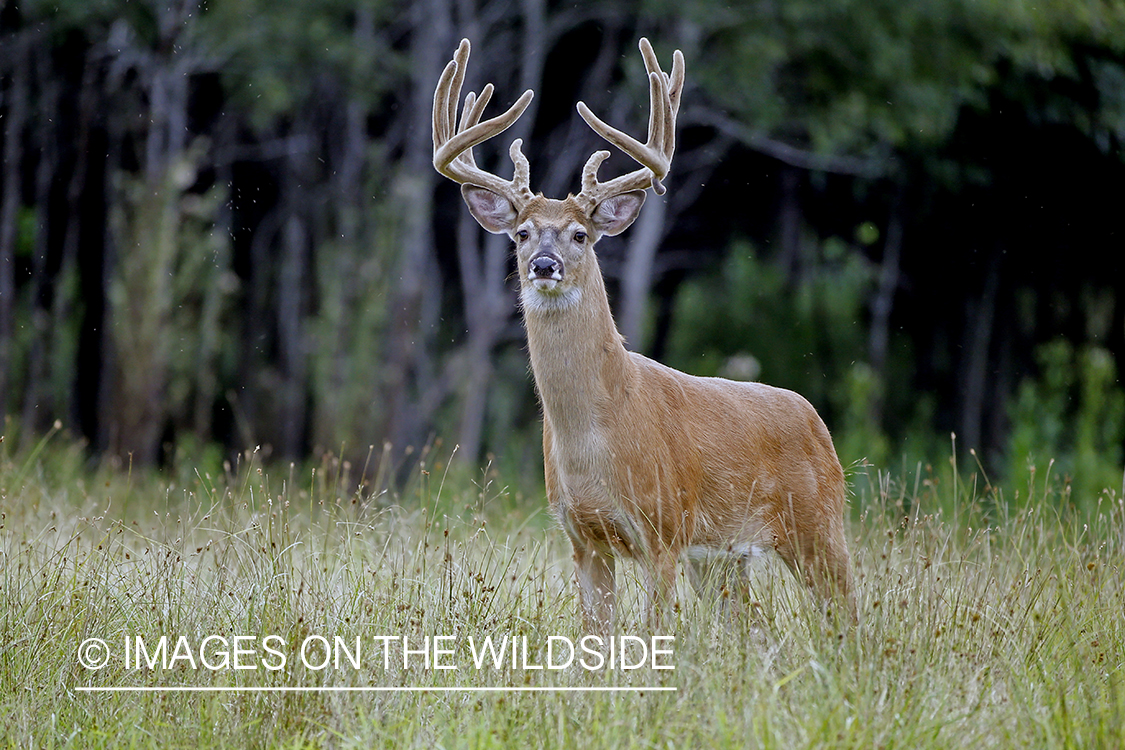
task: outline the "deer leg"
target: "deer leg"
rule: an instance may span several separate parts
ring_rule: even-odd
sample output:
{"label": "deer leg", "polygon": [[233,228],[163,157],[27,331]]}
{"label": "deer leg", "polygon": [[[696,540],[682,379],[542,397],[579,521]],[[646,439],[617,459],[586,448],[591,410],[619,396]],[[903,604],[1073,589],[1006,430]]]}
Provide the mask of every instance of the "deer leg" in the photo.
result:
{"label": "deer leg", "polygon": [[850,560],[842,524],[828,524],[827,526],[807,528],[802,536],[794,532],[783,535],[776,549],[791,571],[828,605],[837,604],[842,607],[847,622],[854,625],[857,621],[857,614]]}
{"label": "deer leg", "polygon": [[687,567],[688,578],[693,590],[700,599],[713,599],[717,597],[718,587],[715,564],[710,556],[702,555],[688,558],[686,567]]}
{"label": "deer leg", "polygon": [[655,634],[660,630],[665,619],[673,597],[678,556],[665,548],[652,555],[649,565],[644,566],[646,587],[648,591],[646,619],[648,627]]}
{"label": "deer leg", "polygon": [[842,609],[834,614],[850,625],[859,623],[850,560],[843,529],[822,539],[822,544],[812,552],[812,561],[809,585],[828,601],[837,605]]}
{"label": "deer leg", "polygon": [[586,633],[608,635],[613,624],[616,602],[615,573],[615,558],[610,552],[596,548],[592,545],[574,542],[574,556],[583,622]]}
{"label": "deer leg", "polygon": [[723,552],[716,552],[712,554],[699,555],[690,559],[688,565],[689,580],[698,597],[710,601],[716,609],[716,613],[728,618],[740,616],[745,608],[745,599],[747,595],[748,577],[745,571],[745,561],[741,557]]}

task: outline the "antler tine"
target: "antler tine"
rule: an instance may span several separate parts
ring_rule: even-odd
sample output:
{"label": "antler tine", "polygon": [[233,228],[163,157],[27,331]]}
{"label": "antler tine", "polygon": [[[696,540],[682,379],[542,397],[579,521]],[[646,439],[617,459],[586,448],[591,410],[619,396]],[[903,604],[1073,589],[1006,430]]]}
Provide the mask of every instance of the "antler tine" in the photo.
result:
{"label": "antler tine", "polygon": [[489,189],[505,197],[519,210],[531,197],[527,160],[520,151],[520,140],[514,141],[509,151],[515,167],[514,178],[509,181],[477,167],[472,152],[473,147],[501,133],[512,125],[523,114],[535,94],[529,89],[504,113],[483,122],[479,121],[493,91],[492,84],[486,84],[478,98],[472,91],[466,95],[459,125],[457,121],[457,106],[470,52],[470,42],[463,38],[453,58],[445,67],[435,90],[433,116],[434,167],[441,174],[460,184],[470,184]]}
{"label": "antler tine", "polygon": [[661,181],[668,173],[675,148],[675,126],[685,74],[683,54],[678,50],[674,53],[671,75],[664,73],[648,40],[642,37],[639,44],[649,78],[650,98],[650,111],[647,142],[643,144],[636,139],[602,121],[582,101],[577,104],[578,112],[594,131],[639,163],[643,167],[605,183],[597,182],[597,169],[609,154],[604,151],[595,152],[586,163],[583,174],[581,197],[594,204],[607,197],[634,190],[652,187],[657,194],[664,194],[665,189]]}
{"label": "antler tine", "polygon": [[460,95],[469,49],[468,39],[464,39],[453,57],[446,65],[439,79],[435,92],[433,114],[433,140],[435,153],[454,133],[456,122],[456,103]]}
{"label": "antler tine", "polygon": [[[670,160],[674,147],[675,118],[678,112],[685,75],[684,57],[679,49],[673,52],[673,66],[670,74],[664,74],[659,65],[658,59],[647,39],[642,39],[639,45],[650,77],[658,74],[667,88],[667,96],[661,100],[665,120],[664,139],[661,145]],[[650,119],[650,142],[654,135]]]}
{"label": "antler tine", "polygon": [[675,50],[673,54],[673,67],[669,79],[669,101],[671,109],[671,118],[665,134],[666,142],[666,151],[671,156],[675,149],[675,123],[680,105],[682,92],[685,79],[685,66],[683,54],[680,50]]}
{"label": "antler tine", "polygon": [[[465,98],[461,120],[458,131],[463,131],[478,124],[484,109],[491,98],[493,91],[492,83],[485,85],[479,97],[473,92],[468,93]],[[455,159],[470,167],[476,167],[475,159],[471,147],[458,155]]]}

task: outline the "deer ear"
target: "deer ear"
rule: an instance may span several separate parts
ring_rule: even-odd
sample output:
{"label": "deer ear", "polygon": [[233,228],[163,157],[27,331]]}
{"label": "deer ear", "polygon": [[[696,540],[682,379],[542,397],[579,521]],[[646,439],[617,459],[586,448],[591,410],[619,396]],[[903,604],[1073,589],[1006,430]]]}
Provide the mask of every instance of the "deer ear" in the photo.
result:
{"label": "deer ear", "polygon": [[619,234],[631,225],[638,215],[645,199],[645,192],[641,190],[635,190],[606,198],[596,206],[591,217],[596,228],[602,235],[613,236]]}
{"label": "deer ear", "polygon": [[461,189],[463,197],[472,215],[486,231],[496,234],[509,234],[514,227],[517,213],[509,200],[499,194],[485,188],[469,184],[463,184]]}

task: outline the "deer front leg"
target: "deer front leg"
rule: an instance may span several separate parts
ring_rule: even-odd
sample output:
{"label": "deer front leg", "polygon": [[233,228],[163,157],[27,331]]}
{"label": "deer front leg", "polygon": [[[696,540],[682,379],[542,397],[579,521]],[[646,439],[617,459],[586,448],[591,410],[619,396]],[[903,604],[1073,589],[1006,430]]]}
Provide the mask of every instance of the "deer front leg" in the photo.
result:
{"label": "deer front leg", "polygon": [[665,620],[674,594],[677,563],[677,555],[666,549],[654,554],[645,569],[646,586],[648,593],[646,620],[648,628],[655,634],[659,632]]}
{"label": "deer front leg", "polygon": [[584,628],[587,633],[608,636],[613,623],[616,603],[615,572],[615,559],[611,552],[599,549],[592,545],[574,541],[574,555]]}
{"label": "deer front leg", "polygon": [[747,558],[720,550],[708,552],[697,552],[695,556],[689,559],[688,568],[689,580],[697,596],[714,608],[715,614],[720,615],[729,622],[745,616],[748,603],[748,587]]}

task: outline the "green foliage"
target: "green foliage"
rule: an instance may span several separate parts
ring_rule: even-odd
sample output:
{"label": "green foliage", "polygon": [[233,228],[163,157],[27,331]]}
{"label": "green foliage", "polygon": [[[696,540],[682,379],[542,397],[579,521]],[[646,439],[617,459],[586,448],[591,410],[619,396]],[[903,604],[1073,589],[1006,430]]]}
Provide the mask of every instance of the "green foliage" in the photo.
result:
{"label": "green foliage", "polygon": [[[456,343],[466,330],[458,305],[448,216],[456,191],[413,197],[411,226],[436,227],[434,242],[409,250],[426,260],[430,289],[418,363],[391,375],[386,365],[396,260],[404,250],[402,186],[415,178],[396,164],[424,123],[412,122],[413,66],[433,37],[426,18],[398,0],[207,0],[176,4],[133,0],[27,0],[5,15],[19,26],[3,49],[43,47],[23,65],[34,71],[24,136],[10,149],[22,200],[46,200],[17,215],[17,283],[7,405],[44,414],[41,425],[77,413],[74,368],[81,348],[117,351],[121,372],[98,373],[106,391],[126,380],[125,399],[85,397],[83,422],[99,442],[123,409],[151,408],[132,422],[156,434],[173,420],[185,455],[205,455],[216,393],[248,391],[236,427],[215,423],[227,444],[277,440],[278,411],[294,416],[293,452],[307,447],[364,452],[385,437],[387,381],[402,380],[401,393],[422,393],[418,431],[449,435],[460,411]],[[635,32],[650,34],[663,61],[677,44],[689,55],[684,115],[684,164],[722,161],[725,146],[714,130],[799,165],[806,156],[845,157],[835,184],[809,179],[818,200],[848,193],[864,206],[855,218],[821,208],[821,237],[852,223],[857,244],[875,247],[886,229],[869,219],[885,215],[887,187],[901,195],[903,286],[932,282],[916,269],[927,235],[963,233],[977,218],[951,189],[1036,167],[1054,158],[1041,150],[998,156],[988,136],[964,145],[961,116],[1009,117],[1028,139],[1044,124],[1079,132],[1077,151],[1094,142],[1104,162],[1119,161],[1125,124],[1125,9],[1119,0],[1056,0],[1014,4],[1000,0],[793,0],[777,3],[651,1],[542,5],[543,24],[532,23],[528,3],[450,3],[438,9],[465,33],[484,35],[494,46],[478,45],[472,74],[510,88],[520,54],[498,55],[499,41],[540,27],[549,65],[541,82],[527,152],[543,160],[576,120],[570,105],[555,107],[560,74],[580,89],[588,71],[558,72],[556,65],[594,27],[604,50]],[[828,417],[845,465],[864,458],[879,464],[898,452],[932,457],[931,418],[955,409],[948,396],[912,390],[915,353],[904,335],[894,336],[882,373],[867,365],[866,309],[876,272],[852,246],[836,238],[809,241],[797,272],[774,267],[746,243],[732,242],[721,271],[687,282],[676,304],[669,360],[689,372],[761,378],[806,394]],[[1059,459],[1053,476],[1084,498],[1113,483],[1122,441],[1114,377],[1102,355],[1070,354],[1074,380],[1024,385],[1013,404],[1015,435],[1009,458],[1028,487],[1027,456]],[[537,428],[522,346],[511,335],[495,351],[497,385],[489,397],[485,442],[511,466],[537,466]],[[147,149],[171,146],[184,133],[153,134],[170,104],[151,83],[167,73],[183,85],[183,127],[216,145],[195,164],[211,192],[197,196],[165,174],[146,182]],[[89,262],[77,267],[73,255],[105,262],[108,319],[85,319]],[[628,52],[625,81],[603,96],[609,112],[646,97],[639,57]],[[280,230],[292,214],[304,231],[289,285],[278,293]],[[719,201],[709,191],[685,222],[711,223],[747,197],[732,184]],[[1016,246],[1003,219],[968,249],[983,258]],[[959,334],[941,329],[916,356],[949,362]],[[274,398],[281,350],[297,354],[285,399]],[[1042,198],[1043,215],[1066,187],[1037,196],[998,196],[998,205]],[[258,287],[243,296],[235,287],[234,264]],[[0,80],[14,81],[16,52],[3,58]],[[1100,302],[1111,331],[1117,290]],[[33,295],[53,301],[49,321],[34,307]],[[28,273],[41,237],[49,260]],[[108,232],[89,216],[107,206],[111,213]],[[30,226],[42,216],[67,225],[51,229]],[[30,382],[49,394],[20,399]],[[48,365],[25,366],[40,349]],[[281,309],[294,324],[278,333]]]}
{"label": "green foliage", "polygon": [[748,353],[761,363],[761,380],[797,390],[818,404],[827,404],[832,398],[833,383],[842,381],[841,373],[865,351],[866,335],[861,321],[873,278],[872,270],[859,255],[843,251],[835,239],[809,253],[807,273],[792,283],[778,265],[760,260],[756,249],[746,241],[735,244],[718,270],[684,284],[678,294],[669,345],[670,364],[697,375],[720,375],[732,356]]}
{"label": "green foliage", "polygon": [[834,431],[834,440],[837,453],[845,469],[860,462],[881,466],[885,465],[891,456],[891,445],[882,427],[874,417],[876,405],[884,400],[884,384],[870,366],[862,362],[856,362],[845,374],[843,386],[837,399],[841,404],[839,422]]}
{"label": "green foliage", "polygon": [[295,117],[294,109],[310,106],[319,86],[342,86],[349,96],[371,107],[399,79],[403,63],[401,54],[392,50],[386,33],[378,33],[397,9],[392,0],[321,0],[315,3],[304,0],[211,0],[200,20],[202,34],[211,53],[224,62],[221,69],[232,99],[250,111],[258,127],[267,131],[271,125]]}
{"label": "green foliage", "polygon": [[148,461],[167,419],[196,432],[197,436],[207,441],[212,407],[220,391],[222,371],[234,367],[234,353],[227,336],[226,314],[237,284],[229,268],[229,238],[212,224],[223,195],[216,188],[201,196],[187,192],[195,178],[200,152],[194,147],[153,178],[124,178],[112,215],[112,226],[117,241],[118,259],[109,288],[109,330],[118,360],[114,393],[117,399],[121,447]]}
{"label": "green foliage", "polygon": [[151,39],[155,35],[156,23],[150,4],[125,0],[28,0],[20,5],[31,21],[50,21],[55,31],[72,30],[84,30],[92,36],[102,30],[97,27],[107,26],[118,20],[125,20],[130,27]]}
{"label": "green foliage", "polygon": [[992,80],[1002,9],[987,3],[935,0],[906,5],[888,1],[834,0],[830,2],[791,2],[736,10],[715,2],[693,3],[688,12],[707,33],[708,54],[697,68],[702,83],[740,118],[759,130],[825,153],[873,154],[881,147],[939,143],[951,131],[960,105],[980,98],[982,88]]}
{"label": "green foliage", "polygon": [[[1011,482],[1025,502],[1039,502],[1045,493],[1061,494],[1063,500],[1084,508],[1095,508],[1106,491],[1125,494],[1123,483],[1122,445],[1125,440],[1125,394],[1119,384],[1115,364],[1109,352],[1095,344],[1076,349],[1064,339],[1042,345],[1038,351],[1039,377],[1027,377],[1020,385],[1010,409],[1012,423],[1007,472]],[[1045,467],[1046,476],[1037,476]]]}
{"label": "green foliage", "polygon": [[[73,367],[79,344],[80,314],[85,306],[80,294],[79,270],[73,262],[67,262],[60,267],[53,289],[53,305],[51,310],[44,310],[40,302],[31,300],[36,288],[31,285],[18,292],[14,310],[15,324],[8,352],[8,365],[12,374],[7,393],[0,393],[9,414],[18,414],[29,405],[22,400],[31,386],[35,386],[44,402],[40,414],[30,415],[32,420],[67,411],[73,395]],[[19,214],[15,242],[16,257],[28,258],[34,253],[42,228],[37,225],[35,211],[23,208]],[[39,363],[39,372],[33,372],[33,351],[37,346],[47,350],[49,363]],[[21,439],[30,440],[34,435],[25,434]],[[37,376],[43,379],[37,383],[33,383]],[[33,425],[23,425],[32,430]]]}
{"label": "green foliage", "polygon": [[[346,231],[319,244],[314,261],[317,307],[309,322],[308,346],[311,366],[310,388],[314,402],[313,446],[321,450],[345,450],[349,454],[363,453],[372,439],[372,427],[385,417],[385,405],[377,398],[384,376],[382,369],[388,315],[385,302],[392,294],[391,272],[398,249],[400,225],[394,200],[381,195],[377,200],[339,207],[341,222]],[[382,174],[376,167],[364,186],[365,193],[377,191]],[[382,161],[373,157],[372,162],[377,165]]]}
{"label": "green foliage", "polygon": [[1001,0],[926,0],[905,4],[887,0],[812,0],[743,6],[712,0],[685,5],[664,0],[648,0],[646,6],[655,12],[681,14],[691,19],[707,51],[694,65],[692,75],[723,108],[754,131],[821,153],[862,155],[879,164],[893,151],[939,148],[950,135],[962,107],[986,107],[988,89],[1014,70],[1044,79],[1085,79],[1083,50],[1115,49],[1117,60],[1092,58],[1102,102],[1093,119],[1080,112],[1089,104],[1056,99],[1060,120],[1080,117],[1091,134],[1122,133],[1122,67],[1119,55],[1125,48],[1125,14],[1119,2],[1057,0],[1053,2],[1015,5]]}

